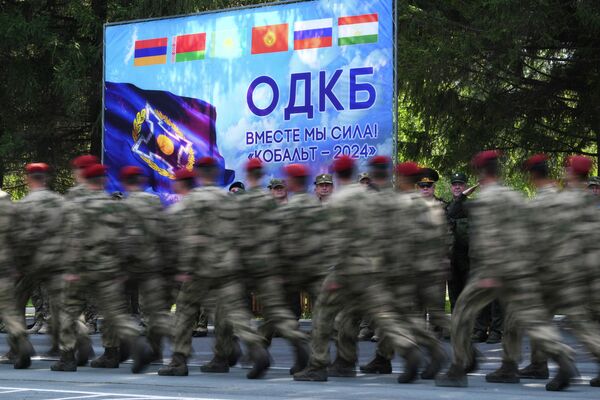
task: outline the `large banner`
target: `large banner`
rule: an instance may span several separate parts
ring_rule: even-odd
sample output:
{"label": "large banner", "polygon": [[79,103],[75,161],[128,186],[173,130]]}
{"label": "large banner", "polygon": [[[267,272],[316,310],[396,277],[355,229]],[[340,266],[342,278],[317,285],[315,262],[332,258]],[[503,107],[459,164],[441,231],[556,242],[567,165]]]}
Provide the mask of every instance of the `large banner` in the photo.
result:
{"label": "large banner", "polygon": [[195,160],[210,154],[218,159],[222,170],[221,182],[224,186],[235,180],[243,180],[243,166],[249,158],[258,157],[266,163],[269,176],[281,176],[281,167],[290,163],[305,163],[316,174],[326,172],[333,158],[346,154],[356,158],[361,166],[374,154],[392,155],[394,150],[395,120],[394,0],[317,0],[152,20],[106,25],[104,53],[104,161],[109,167],[109,190],[119,190],[118,171],[124,165],[137,165],[144,168],[150,178],[148,190],[163,194],[169,193],[174,171],[180,168],[192,168]]}

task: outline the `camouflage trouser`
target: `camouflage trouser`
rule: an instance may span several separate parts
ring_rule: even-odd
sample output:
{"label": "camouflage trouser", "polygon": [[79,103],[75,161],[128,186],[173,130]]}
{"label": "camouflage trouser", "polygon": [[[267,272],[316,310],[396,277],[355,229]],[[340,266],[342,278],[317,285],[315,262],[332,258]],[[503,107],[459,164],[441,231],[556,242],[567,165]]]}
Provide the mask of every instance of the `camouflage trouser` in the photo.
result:
{"label": "camouflage trouser", "polygon": [[31,300],[35,310],[35,322],[40,321],[48,323],[50,322],[50,308],[48,296],[47,292],[41,285],[37,285],[31,294]]}
{"label": "camouflage trouser", "polygon": [[180,353],[187,357],[191,354],[192,346],[192,329],[196,322],[198,313],[202,304],[208,297],[213,289],[217,302],[215,316],[215,323],[216,341],[214,349],[215,354],[226,357],[230,354],[233,347],[233,340],[220,340],[221,338],[236,335],[249,347],[257,346],[263,344],[263,339],[253,331],[250,325],[251,315],[246,306],[242,286],[234,283],[224,283],[219,289],[214,289],[208,279],[193,277],[190,281],[183,283],[177,299],[176,317],[173,345],[173,351]]}
{"label": "camouflage trouser", "polygon": [[14,343],[15,339],[21,337],[26,336],[26,331],[22,316],[15,305],[14,283],[12,279],[4,278],[0,278],[0,315],[4,324],[6,332],[8,333],[8,338],[9,344]]}
{"label": "camouflage trouser", "polygon": [[91,279],[85,279],[75,282],[67,283],[65,287],[64,304],[60,314],[61,324],[61,335],[60,348],[64,351],[74,350],[78,336],[87,334],[87,330],[79,319],[85,308],[86,301],[91,293],[104,320],[103,325],[102,341],[104,347],[118,347],[122,341],[131,343],[140,333],[137,325],[128,313],[124,297],[123,283],[111,277],[104,277],[98,276]]}
{"label": "camouflage trouser", "polygon": [[[544,301],[548,311],[547,316],[548,323],[551,323],[554,313],[560,313],[566,315],[566,321],[572,329],[573,333],[578,340],[585,345],[598,361],[600,361],[600,323],[594,321],[581,296],[571,291],[575,287],[570,287],[565,290],[558,289],[554,291],[546,293],[544,297]],[[504,350],[504,360],[519,362],[521,358],[522,333],[518,323],[518,319],[510,306],[506,313],[503,344]],[[543,349],[536,340],[532,338],[531,343],[531,362],[538,363],[546,362],[548,358]]]}
{"label": "camouflage trouser", "polygon": [[[319,294],[313,312],[313,329],[312,333],[310,366],[314,368],[326,368],[330,361],[329,350],[329,343],[333,330],[333,325],[336,315],[343,310],[348,315],[353,317],[344,318],[348,323],[343,322],[339,332],[348,332],[349,343],[356,343],[356,336],[358,332],[358,320],[363,315],[369,315],[375,325],[383,334],[387,336],[399,354],[403,356],[408,352],[416,348],[416,343],[410,331],[401,323],[399,318],[390,305],[392,304],[392,297],[382,284],[364,277],[352,276],[341,276],[337,273],[332,273],[326,279]],[[343,356],[348,357],[348,361],[356,360],[356,350],[344,350],[349,347],[343,347]]]}
{"label": "camouflage trouser", "polygon": [[[457,300],[456,309],[452,317],[452,323],[451,338],[453,350],[454,363],[460,366],[466,366],[472,361],[471,342],[471,335],[476,317],[484,307],[498,297],[502,303],[511,310],[516,325],[522,327],[532,340],[537,342],[543,352],[554,359],[573,358],[573,349],[560,342],[561,338],[558,330],[548,322],[547,315],[542,303],[537,282],[525,278],[508,282],[501,282],[499,287],[491,287],[482,284],[480,279],[474,277],[467,285]],[[504,337],[503,343],[505,347],[510,345],[511,338]]]}
{"label": "camouflage trouser", "polygon": [[15,288],[17,310],[21,313],[22,322],[25,326],[25,314],[26,306],[28,301],[36,290],[40,290],[42,301],[45,295],[49,305],[50,315],[49,324],[52,343],[52,347],[58,347],[60,330],[59,313],[61,309],[63,295],[62,291],[63,285],[59,276],[48,278],[28,275],[22,276],[17,280]]}

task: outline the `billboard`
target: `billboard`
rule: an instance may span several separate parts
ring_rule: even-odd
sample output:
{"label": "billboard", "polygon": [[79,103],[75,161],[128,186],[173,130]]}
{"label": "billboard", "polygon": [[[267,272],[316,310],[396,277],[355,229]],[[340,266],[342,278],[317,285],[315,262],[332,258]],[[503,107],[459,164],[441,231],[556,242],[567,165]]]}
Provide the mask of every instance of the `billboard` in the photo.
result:
{"label": "billboard", "polygon": [[393,0],[318,0],[298,2],[279,2],[274,5],[105,25],[104,70],[103,161],[109,168],[109,190],[119,190],[118,173],[121,166],[134,164],[143,167],[150,178],[148,190],[163,194],[169,193],[174,171],[180,168],[192,168],[195,160],[208,155],[217,158],[222,171],[220,182],[225,185],[235,180],[243,180],[243,166],[249,158],[257,157],[264,161],[269,176],[279,176],[284,165],[291,163],[305,163],[316,174],[326,172],[332,160],[342,154],[352,155],[364,166],[366,160],[376,154],[393,155],[395,150],[395,9]]}

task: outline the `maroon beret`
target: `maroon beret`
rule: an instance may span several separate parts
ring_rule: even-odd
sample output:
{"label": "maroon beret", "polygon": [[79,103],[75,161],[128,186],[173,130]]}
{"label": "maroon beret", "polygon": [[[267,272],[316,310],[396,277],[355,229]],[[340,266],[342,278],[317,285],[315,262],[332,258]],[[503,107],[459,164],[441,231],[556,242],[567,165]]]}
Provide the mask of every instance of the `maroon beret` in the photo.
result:
{"label": "maroon beret", "polygon": [[85,169],[83,173],[84,177],[89,179],[90,178],[95,178],[99,177],[106,176],[107,171],[107,167],[105,165],[101,164],[93,164]]}
{"label": "maroon beret", "polygon": [[524,168],[525,170],[530,171],[533,167],[546,163],[548,159],[548,155],[541,153],[532,156],[527,159],[524,164]]}
{"label": "maroon beret", "polygon": [[342,155],[333,161],[331,168],[333,172],[340,172],[350,170],[354,168],[355,166],[355,162],[353,158],[347,155]]}
{"label": "maroon beret", "polygon": [[245,167],[246,171],[250,171],[263,168],[263,164],[261,160],[258,158],[252,158],[248,160]]}
{"label": "maroon beret", "polygon": [[217,166],[217,161],[214,157],[206,156],[199,159],[195,162],[195,166],[198,167],[212,167]]}
{"label": "maroon beret", "polygon": [[377,167],[388,168],[391,163],[391,158],[386,156],[380,155],[371,158],[368,163],[371,167]]}
{"label": "maroon beret", "polygon": [[284,169],[285,173],[290,177],[306,177],[310,175],[309,170],[305,165],[299,164],[291,164],[284,167]]}
{"label": "maroon beret", "polygon": [[195,178],[195,174],[193,170],[191,171],[186,168],[182,168],[177,170],[176,170],[174,174],[176,180],[180,180],[191,179]]}
{"label": "maroon beret", "polygon": [[593,164],[591,159],[585,156],[577,155],[573,155],[566,158],[565,166],[571,168],[574,174],[581,175],[587,175],[591,169]]}
{"label": "maroon beret", "polygon": [[83,169],[88,167],[91,165],[95,164],[99,164],[100,162],[99,158],[93,155],[82,155],[75,158],[71,161],[71,166],[74,168],[79,169]]}
{"label": "maroon beret", "polygon": [[50,169],[49,165],[45,163],[30,163],[25,166],[25,169],[28,174],[41,173],[47,173],[51,170]]}
{"label": "maroon beret", "polygon": [[498,150],[486,150],[488,151],[483,151],[476,154],[471,161],[471,165],[475,168],[481,168],[491,161],[499,158],[502,153]]}
{"label": "maroon beret", "polygon": [[396,174],[403,176],[413,176],[418,175],[421,171],[421,169],[417,163],[410,161],[406,161],[408,162],[399,163],[396,167]]}
{"label": "maroon beret", "polygon": [[126,166],[120,169],[120,179],[124,179],[137,176],[143,176],[144,174],[143,170],[140,167],[136,166]]}

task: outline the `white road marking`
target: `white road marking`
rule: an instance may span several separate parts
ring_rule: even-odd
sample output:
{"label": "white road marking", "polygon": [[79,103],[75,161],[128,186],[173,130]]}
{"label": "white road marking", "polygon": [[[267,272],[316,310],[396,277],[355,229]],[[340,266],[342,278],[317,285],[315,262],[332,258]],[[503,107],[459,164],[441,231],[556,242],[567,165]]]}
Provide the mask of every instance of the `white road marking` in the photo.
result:
{"label": "white road marking", "polygon": [[23,392],[27,391],[32,392],[80,395],[81,396],[61,398],[60,399],[52,398],[47,400],[55,400],[78,399],[98,397],[104,396],[111,400],[117,400],[121,399],[128,400],[224,400],[226,399],[199,397],[183,397],[179,396],[175,397],[171,396],[158,396],[143,394],[135,395],[137,394],[129,394],[109,392],[95,392],[81,391],[65,390],[43,389],[27,388],[5,387],[0,386],[0,390],[7,390],[0,393],[1,394],[15,392]]}

